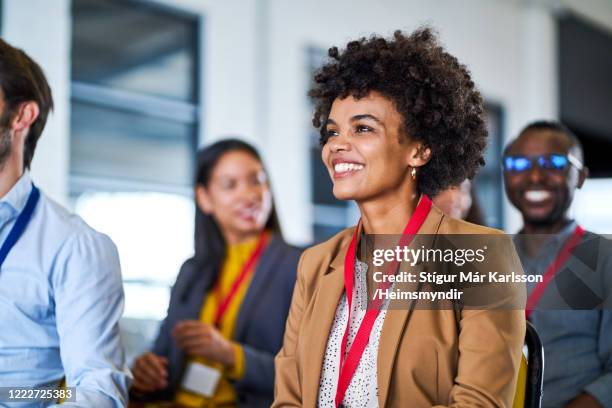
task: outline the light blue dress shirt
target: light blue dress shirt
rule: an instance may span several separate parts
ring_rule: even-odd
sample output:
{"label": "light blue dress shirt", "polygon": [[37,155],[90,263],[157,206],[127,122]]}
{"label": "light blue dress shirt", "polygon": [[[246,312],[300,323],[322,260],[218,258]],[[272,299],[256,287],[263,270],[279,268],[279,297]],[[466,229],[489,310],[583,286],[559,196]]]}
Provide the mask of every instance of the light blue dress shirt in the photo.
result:
{"label": "light blue dress shirt", "polygon": [[[70,213],[42,194],[26,230],[8,255],[0,271],[0,387],[24,387],[55,386],[65,377],[68,386],[76,387],[76,402],[61,405],[94,408],[127,406],[127,391],[131,377],[120,342],[118,323],[123,311],[124,299],[119,261],[115,246],[108,237],[93,230],[79,217]],[[16,219],[24,207],[32,188],[30,177],[26,172],[10,191],[0,201],[0,244],[4,242]],[[0,406],[13,407],[17,406],[38,407],[40,403],[18,405],[13,403],[0,402]]]}

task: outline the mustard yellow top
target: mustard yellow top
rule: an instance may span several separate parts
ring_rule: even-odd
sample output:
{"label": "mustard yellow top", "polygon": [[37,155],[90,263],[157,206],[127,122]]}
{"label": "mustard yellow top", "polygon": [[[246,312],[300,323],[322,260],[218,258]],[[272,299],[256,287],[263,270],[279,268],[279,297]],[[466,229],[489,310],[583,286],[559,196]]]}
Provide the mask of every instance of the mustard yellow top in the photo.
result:
{"label": "mustard yellow top", "polygon": [[[244,375],[245,365],[244,352],[240,344],[233,342],[235,354],[235,365],[230,369],[224,368],[222,364],[209,361],[200,357],[191,358],[189,362],[198,362],[222,371],[222,375],[213,398],[209,398],[192,393],[186,390],[179,390],[174,401],[187,407],[202,407],[211,408],[225,406],[236,406],[236,395],[231,380],[238,380]],[[243,243],[228,246],[218,282],[221,292],[220,298],[224,298],[258,244],[259,237]],[[220,324],[220,332],[226,339],[232,339],[239,310],[249,287],[253,274],[252,272],[238,289],[236,294],[228,306]],[[218,298],[215,287],[207,294],[200,313],[200,321],[207,324],[214,324],[215,315],[218,307]],[[256,262],[252,268],[258,267]]]}
{"label": "mustard yellow top", "polygon": [[517,386],[513,403],[513,408],[523,408],[525,405],[526,390],[527,380],[527,362],[526,358],[524,354],[522,354],[518,377]]}

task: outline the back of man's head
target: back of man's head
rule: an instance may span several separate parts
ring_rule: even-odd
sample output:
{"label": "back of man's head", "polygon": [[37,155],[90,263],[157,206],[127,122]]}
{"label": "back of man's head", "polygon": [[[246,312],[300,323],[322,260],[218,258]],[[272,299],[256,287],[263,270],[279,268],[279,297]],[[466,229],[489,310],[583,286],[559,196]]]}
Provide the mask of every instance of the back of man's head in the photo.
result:
{"label": "back of man's head", "polygon": [[23,51],[14,47],[0,39],[0,87],[6,108],[0,123],[3,126],[9,124],[16,110],[22,102],[35,101],[39,108],[39,114],[37,118],[32,124],[25,142],[24,153],[24,167],[29,169],[36,146],[45,126],[49,112],[53,109],[53,100],[51,90],[40,66],[35,62]]}

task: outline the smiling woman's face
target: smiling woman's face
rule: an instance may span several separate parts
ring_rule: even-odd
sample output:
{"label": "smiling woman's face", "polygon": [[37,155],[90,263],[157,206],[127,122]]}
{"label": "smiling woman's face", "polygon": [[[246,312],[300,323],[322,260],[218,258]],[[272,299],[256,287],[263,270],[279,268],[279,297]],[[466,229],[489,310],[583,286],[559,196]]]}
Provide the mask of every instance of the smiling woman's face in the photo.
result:
{"label": "smiling woman's face", "polygon": [[408,183],[412,183],[410,174],[411,166],[420,165],[418,159],[414,157],[418,146],[401,133],[402,125],[402,117],[390,100],[376,92],[370,92],[367,96],[359,99],[349,96],[343,99],[336,99],[333,103],[325,129],[326,141],[322,150],[322,158],[333,182],[333,192],[335,197],[341,200],[354,200],[358,202],[364,202],[377,199],[396,192]]}
{"label": "smiling woman's face", "polygon": [[266,175],[261,162],[249,153],[244,151],[237,150],[225,153],[219,160],[212,171],[208,186],[198,185],[196,192],[197,204],[204,213],[212,215],[219,226],[226,240],[231,243],[243,240],[262,231],[270,215],[272,208],[272,199]]}

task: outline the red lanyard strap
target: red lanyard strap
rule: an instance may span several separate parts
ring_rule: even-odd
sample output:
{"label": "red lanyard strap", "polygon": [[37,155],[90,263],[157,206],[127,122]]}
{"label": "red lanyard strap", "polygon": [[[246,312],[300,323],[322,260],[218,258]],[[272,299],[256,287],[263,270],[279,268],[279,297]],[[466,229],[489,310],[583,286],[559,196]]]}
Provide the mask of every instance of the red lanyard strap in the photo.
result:
{"label": "red lanyard strap", "polygon": [[525,313],[527,318],[529,318],[535,306],[539,301],[548,286],[558,271],[565,263],[573,250],[584,235],[585,231],[581,226],[577,225],[571,236],[566,241],[561,250],[545,271],[542,281],[537,284],[529,297],[528,296]]}
{"label": "red lanyard strap", "polygon": [[267,235],[264,231],[261,235],[255,249],[232,284],[226,296],[221,299],[221,287],[220,281],[216,288],[217,295],[220,300],[216,311],[214,322],[217,327],[220,327],[220,324],[229,306],[236,295],[243,282],[254,272],[255,268],[253,267],[260,257],[264,249],[267,242]]}
{"label": "red lanyard strap", "polygon": [[[355,252],[357,241],[358,228],[356,228],[345,257],[344,272],[345,291],[348,303],[348,319],[341,345],[339,375],[334,405],[339,406],[344,398],[347,389],[368,343],[371,331],[383,304],[383,299],[375,299],[367,310],[358,330],[350,349],[345,353],[351,317],[352,300],[354,280],[355,258]],[[398,244],[400,246],[408,246],[424,222],[432,206],[431,200],[423,193],[414,212],[405,228]],[[394,274],[397,264],[397,260],[388,264],[386,275]],[[380,284],[378,288],[388,288],[393,284],[387,281]]]}

